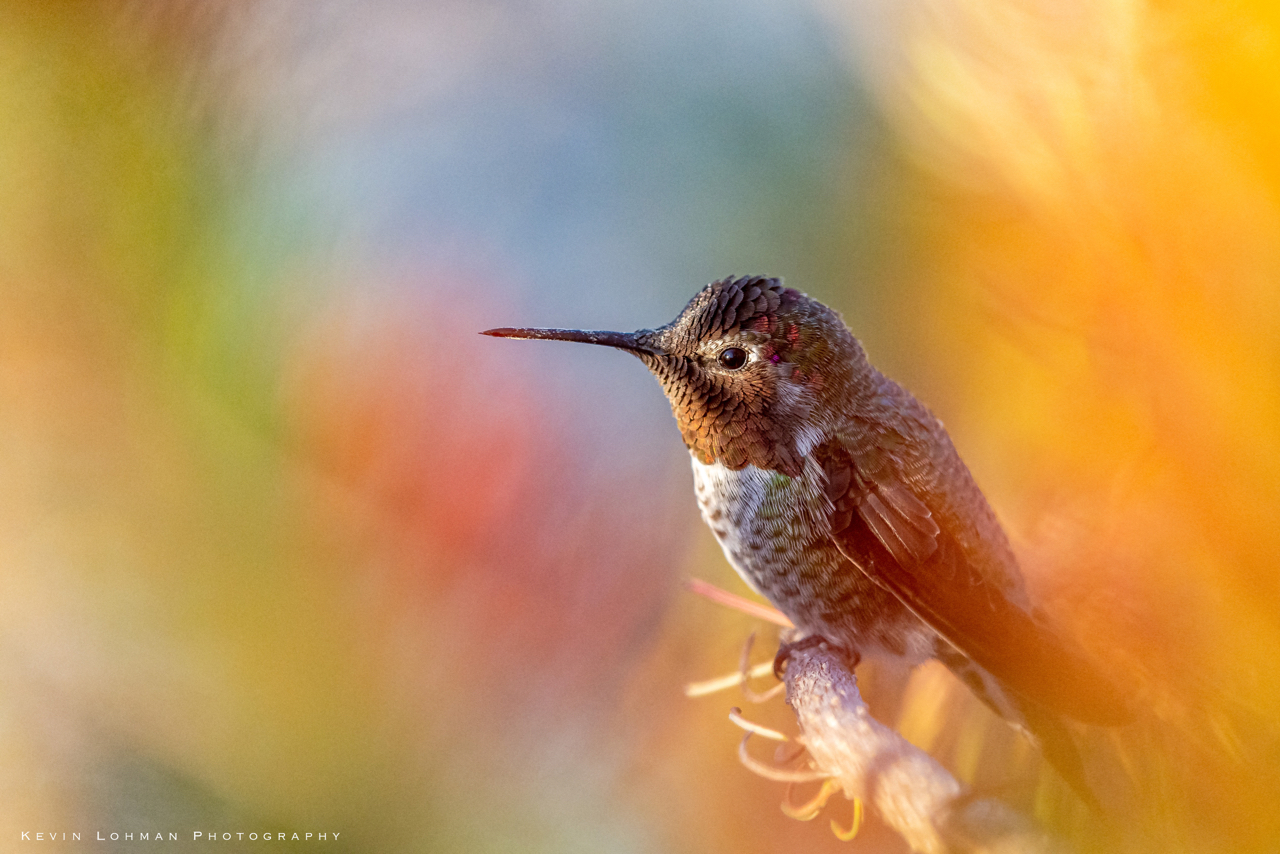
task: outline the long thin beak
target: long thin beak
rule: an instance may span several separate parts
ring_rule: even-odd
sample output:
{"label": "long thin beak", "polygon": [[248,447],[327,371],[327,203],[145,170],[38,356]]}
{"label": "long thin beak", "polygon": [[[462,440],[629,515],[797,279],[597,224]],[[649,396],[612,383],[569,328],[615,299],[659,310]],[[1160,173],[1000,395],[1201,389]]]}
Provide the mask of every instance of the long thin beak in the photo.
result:
{"label": "long thin beak", "polygon": [[495,328],[480,333],[489,336],[505,338],[551,340],[567,341],[608,346],[633,352],[654,355],[661,355],[661,351],[646,343],[641,343],[638,339],[638,333],[626,333],[607,331],[593,331],[562,329],[524,328]]}

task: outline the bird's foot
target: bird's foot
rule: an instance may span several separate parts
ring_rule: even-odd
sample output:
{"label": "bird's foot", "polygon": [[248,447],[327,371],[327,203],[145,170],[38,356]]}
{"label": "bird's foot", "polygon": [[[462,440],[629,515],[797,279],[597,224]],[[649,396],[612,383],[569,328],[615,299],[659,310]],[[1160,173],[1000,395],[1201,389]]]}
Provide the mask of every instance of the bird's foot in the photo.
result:
{"label": "bird's foot", "polygon": [[783,681],[786,666],[792,655],[796,652],[823,646],[840,656],[851,673],[862,658],[856,650],[847,649],[831,642],[819,634],[812,634],[798,640],[781,644],[775,657],[773,665],[773,671],[775,676],[779,681]]}
{"label": "bird's foot", "polygon": [[[786,687],[782,684],[778,684],[761,693],[751,689],[749,680],[753,669],[750,663],[750,654],[757,634],[753,631],[748,637],[741,652],[739,671],[741,675],[741,689],[745,698],[752,703],[761,703],[766,702],[781,693]],[[774,664],[776,673],[776,658]]]}

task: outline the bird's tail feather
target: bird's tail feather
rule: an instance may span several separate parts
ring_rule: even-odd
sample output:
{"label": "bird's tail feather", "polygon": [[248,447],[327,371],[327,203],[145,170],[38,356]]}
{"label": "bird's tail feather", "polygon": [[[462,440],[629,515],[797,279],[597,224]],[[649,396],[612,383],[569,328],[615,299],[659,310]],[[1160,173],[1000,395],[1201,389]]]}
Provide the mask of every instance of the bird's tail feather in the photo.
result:
{"label": "bird's tail feather", "polygon": [[990,708],[998,715],[1025,732],[1037,746],[1044,757],[1087,806],[1102,814],[1102,807],[1087,781],[1081,755],[1072,734],[1060,716],[1051,710],[1008,689],[997,679],[948,643],[939,638],[935,655]]}

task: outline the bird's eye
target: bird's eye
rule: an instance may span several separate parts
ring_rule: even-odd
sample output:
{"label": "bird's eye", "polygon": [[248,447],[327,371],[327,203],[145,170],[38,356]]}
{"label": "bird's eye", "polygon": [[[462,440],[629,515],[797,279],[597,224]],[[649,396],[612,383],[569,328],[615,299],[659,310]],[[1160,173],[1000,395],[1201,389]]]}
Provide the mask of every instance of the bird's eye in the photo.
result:
{"label": "bird's eye", "polygon": [[736,370],[744,366],[748,359],[748,353],[743,348],[737,347],[728,347],[718,353],[718,360],[721,366],[729,370]]}

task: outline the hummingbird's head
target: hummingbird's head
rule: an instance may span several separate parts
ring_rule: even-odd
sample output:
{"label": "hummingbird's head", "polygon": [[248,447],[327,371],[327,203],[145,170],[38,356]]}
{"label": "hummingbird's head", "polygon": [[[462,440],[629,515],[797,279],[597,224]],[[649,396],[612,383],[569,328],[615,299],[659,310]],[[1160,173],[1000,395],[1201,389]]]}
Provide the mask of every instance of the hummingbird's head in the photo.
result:
{"label": "hummingbird's head", "polygon": [[689,450],[704,464],[718,462],[735,471],[749,464],[795,476],[801,472],[804,457],[824,437],[830,417],[853,392],[858,372],[868,370],[864,353],[836,313],[798,291],[784,287],[779,279],[753,276],[714,281],[697,294],[673,322],[659,328],[628,333],[546,329],[494,329],[483,333],[503,337],[565,340],[607,345],[630,351],[645,363],[661,383]]}

